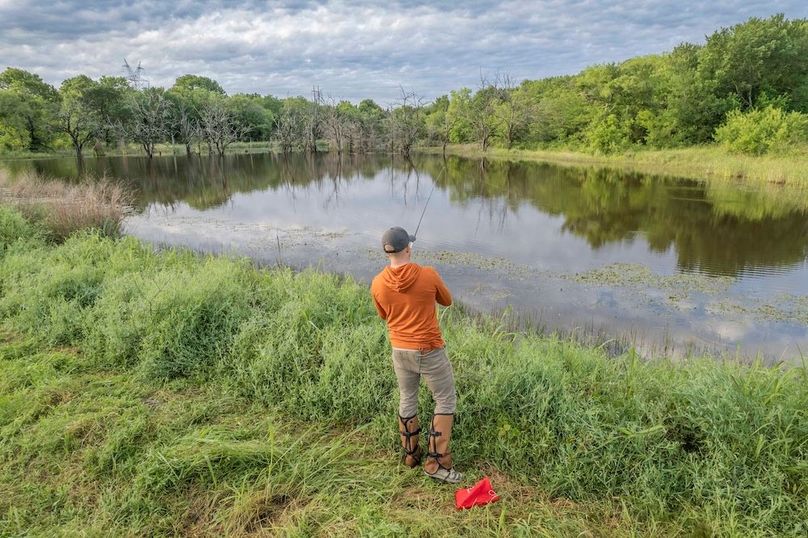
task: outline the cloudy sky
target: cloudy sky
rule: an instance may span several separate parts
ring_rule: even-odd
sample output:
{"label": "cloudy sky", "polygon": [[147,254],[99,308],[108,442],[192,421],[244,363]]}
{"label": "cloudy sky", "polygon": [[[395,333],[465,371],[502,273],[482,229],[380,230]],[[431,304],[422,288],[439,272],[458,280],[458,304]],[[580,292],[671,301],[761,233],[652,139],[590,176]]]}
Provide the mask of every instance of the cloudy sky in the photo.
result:
{"label": "cloudy sky", "polygon": [[612,2],[608,0],[474,1],[341,1],[311,2],[303,0],[261,1],[115,1],[62,0],[44,1],[0,0],[0,69],[11,65],[34,71],[53,84],[81,72],[94,77],[121,74],[124,56],[132,63],[142,62],[151,85],[170,85],[177,76],[190,72],[216,78],[229,93],[246,92],[271,93],[278,96],[309,94],[313,85],[319,85],[326,96],[356,100],[369,96],[385,104],[395,101],[400,85],[430,99],[460,86],[476,87],[482,74],[506,73],[516,80],[572,73],[594,63],[617,61],[636,55],[667,51],[682,41],[703,42],[705,36],[720,27],[742,22],[751,16],[765,17],[781,11],[789,18],[808,17],[808,3],[803,0],[767,1],[743,0],[657,0]]}

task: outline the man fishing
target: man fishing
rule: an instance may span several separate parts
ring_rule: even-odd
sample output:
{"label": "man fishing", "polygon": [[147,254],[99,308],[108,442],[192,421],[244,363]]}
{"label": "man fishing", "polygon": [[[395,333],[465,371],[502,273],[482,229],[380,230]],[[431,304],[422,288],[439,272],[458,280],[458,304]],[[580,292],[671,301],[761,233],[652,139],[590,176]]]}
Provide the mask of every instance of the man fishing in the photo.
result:
{"label": "man fishing", "polygon": [[456,405],[456,393],[452,366],[448,359],[438,321],[436,303],[449,307],[452,302],[451,294],[435,269],[431,267],[421,266],[411,261],[413,237],[400,227],[392,227],[383,234],[382,246],[390,262],[372,281],[371,291],[379,316],[387,322],[393,357],[393,364],[400,392],[399,427],[404,454],[403,462],[412,469],[420,464],[423,452],[419,444],[418,396],[420,380],[423,376],[435,402],[435,408],[428,434],[428,442],[424,473],[437,480],[450,483],[458,483],[464,476],[453,468],[449,446]]}

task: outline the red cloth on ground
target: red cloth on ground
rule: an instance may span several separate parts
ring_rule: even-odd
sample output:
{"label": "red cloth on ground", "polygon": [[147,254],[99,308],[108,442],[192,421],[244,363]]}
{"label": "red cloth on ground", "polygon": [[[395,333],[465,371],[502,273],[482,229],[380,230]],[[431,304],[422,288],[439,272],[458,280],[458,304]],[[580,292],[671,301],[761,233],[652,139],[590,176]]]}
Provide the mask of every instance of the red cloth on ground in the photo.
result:
{"label": "red cloth on ground", "polygon": [[456,491],[455,496],[456,507],[459,509],[468,509],[474,506],[479,506],[498,501],[500,497],[494,492],[488,477],[484,477],[474,485],[468,488],[463,488]]}

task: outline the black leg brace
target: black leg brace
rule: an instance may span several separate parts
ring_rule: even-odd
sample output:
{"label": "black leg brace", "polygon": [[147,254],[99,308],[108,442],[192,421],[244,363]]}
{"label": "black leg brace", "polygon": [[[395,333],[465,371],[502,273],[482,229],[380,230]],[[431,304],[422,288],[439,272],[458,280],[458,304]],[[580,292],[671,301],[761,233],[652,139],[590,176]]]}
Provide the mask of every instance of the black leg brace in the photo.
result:
{"label": "black leg brace", "polygon": [[412,439],[414,436],[417,440],[421,430],[420,426],[416,429],[412,431],[409,430],[409,421],[417,417],[417,414],[406,418],[399,415],[400,422],[404,429],[400,430],[400,434],[405,437],[405,442],[404,446],[405,456],[411,456],[414,460],[416,465],[420,464],[422,453],[420,446],[416,444],[414,449]]}
{"label": "black leg brace", "polygon": [[434,458],[439,468],[449,472],[451,469],[446,467],[442,464],[441,459],[445,454],[437,452],[437,438],[443,435],[443,432],[437,431],[434,428],[434,416],[436,415],[451,416],[455,413],[435,413],[432,419],[430,425],[427,458]]}

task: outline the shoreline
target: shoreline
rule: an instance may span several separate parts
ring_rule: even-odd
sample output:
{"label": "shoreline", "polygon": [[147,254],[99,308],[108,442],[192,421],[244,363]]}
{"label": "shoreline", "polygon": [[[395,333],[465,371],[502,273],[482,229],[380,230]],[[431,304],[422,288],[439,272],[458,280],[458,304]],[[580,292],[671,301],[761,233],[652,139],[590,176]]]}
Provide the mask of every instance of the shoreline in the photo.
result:
{"label": "shoreline", "polygon": [[[693,147],[663,150],[643,150],[613,155],[596,155],[568,150],[529,150],[490,148],[484,153],[477,145],[447,145],[446,155],[478,159],[482,158],[517,161],[536,161],[570,167],[603,167],[661,176],[668,176],[712,182],[730,183],[741,187],[749,185],[767,186],[799,190],[808,197],[808,155],[776,156],[761,156],[733,155],[716,146]],[[417,148],[418,152],[442,155],[442,148],[429,146]]]}

